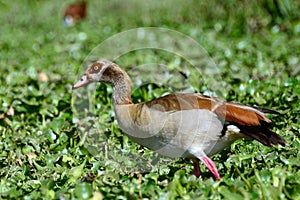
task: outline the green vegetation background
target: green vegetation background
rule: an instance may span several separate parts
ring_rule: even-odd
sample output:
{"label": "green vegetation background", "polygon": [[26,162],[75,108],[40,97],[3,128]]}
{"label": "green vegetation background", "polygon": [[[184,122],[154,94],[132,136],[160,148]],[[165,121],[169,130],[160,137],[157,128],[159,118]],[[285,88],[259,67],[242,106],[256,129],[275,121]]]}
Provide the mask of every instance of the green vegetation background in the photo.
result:
{"label": "green vegetation background", "polygon": [[[300,1],[282,0],[251,1],[156,1],[92,1],[88,1],[88,18],[74,27],[66,28],[61,21],[64,7],[73,1],[39,1],[19,0],[15,1],[1,0],[0,5],[0,134],[0,198],[17,199],[90,199],[223,199],[300,199],[299,103],[300,89]],[[71,86],[77,80],[81,65],[92,49],[106,39],[117,33],[137,27],[164,27],[181,32],[191,37],[204,47],[220,69],[222,82],[227,92],[223,95],[225,99],[275,109],[284,115],[272,116],[274,131],[284,137],[289,145],[285,147],[268,148],[254,141],[238,141],[213,158],[223,179],[219,181],[213,180],[208,172],[198,179],[190,175],[192,164],[182,159],[159,165],[151,165],[152,152],[133,143],[121,133],[114,118],[111,103],[111,88],[104,84],[98,85],[96,102],[97,108],[92,122],[100,123],[94,130],[96,134],[92,135],[96,144],[88,143],[88,136],[77,129],[73,120],[72,91]],[[167,93],[169,89],[158,83],[141,86],[133,95],[135,101],[148,100]],[[149,60],[167,59],[167,63],[181,65],[170,58],[153,51],[124,57],[124,68]],[[143,161],[149,169],[147,173],[137,170],[127,170],[135,163],[130,156],[136,157],[146,154]],[[121,154],[129,157],[121,163],[116,161]],[[207,92],[205,87],[193,88],[198,92]],[[108,147],[113,147],[107,156]],[[201,166],[202,171],[207,172],[204,166]]]}

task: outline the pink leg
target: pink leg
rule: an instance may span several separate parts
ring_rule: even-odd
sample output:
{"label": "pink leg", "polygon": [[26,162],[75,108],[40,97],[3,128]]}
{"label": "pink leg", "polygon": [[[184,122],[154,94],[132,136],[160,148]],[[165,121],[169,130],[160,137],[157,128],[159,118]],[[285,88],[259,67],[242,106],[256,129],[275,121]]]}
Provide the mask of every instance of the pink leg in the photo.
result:
{"label": "pink leg", "polygon": [[214,163],[209,157],[205,156],[202,158],[201,159],[201,160],[212,173],[216,179],[220,179],[220,176],[216,167]]}
{"label": "pink leg", "polygon": [[199,160],[197,159],[193,159],[193,162],[194,170],[190,173],[196,176],[198,179],[200,177],[201,173],[199,164]]}

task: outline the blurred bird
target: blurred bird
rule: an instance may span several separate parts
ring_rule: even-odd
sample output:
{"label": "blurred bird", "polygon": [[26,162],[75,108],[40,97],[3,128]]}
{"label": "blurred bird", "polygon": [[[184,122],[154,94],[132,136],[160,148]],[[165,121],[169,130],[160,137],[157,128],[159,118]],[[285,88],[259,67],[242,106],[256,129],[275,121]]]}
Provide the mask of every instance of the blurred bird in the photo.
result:
{"label": "blurred bird", "polygon": [[71,4],[65,9],[64,14],[64,24],[67,26],[72,26],[79,22],[81,20],[85,18],[86,16],[86,9],[87,3],[85,2],[80,2]]}

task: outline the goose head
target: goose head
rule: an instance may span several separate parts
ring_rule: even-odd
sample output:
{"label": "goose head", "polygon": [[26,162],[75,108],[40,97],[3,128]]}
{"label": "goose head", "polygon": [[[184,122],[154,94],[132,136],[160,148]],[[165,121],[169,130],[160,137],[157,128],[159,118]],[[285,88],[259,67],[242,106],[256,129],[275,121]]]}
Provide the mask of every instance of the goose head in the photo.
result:
{"label": "goose head", "polygon": [[114,77],[111,77],[106,73],[105,72],[107,68],[111,67],[112,64],[114,64],[110,61],[102,59],[102,60],[97,61],[92,64],[88,67],[86,71],[79,81],[73,86],[73,89],[76,89],[87,85],[93,82],[104,82],[111,83],[113,78]]}
{"label": "goose head", "polygon": [[118,65],[108,60],[102,59],[97,61],[90,65],[84,74],[81,78],[73,87],[73,89],[76,89],[87,85],[93,82],[102,82],[107,83],[112,85],[114,89],[113,95],[114,103],[117,104],[125,104],[132,103],[131,98],[130,79],[126,72],[121,69]]}

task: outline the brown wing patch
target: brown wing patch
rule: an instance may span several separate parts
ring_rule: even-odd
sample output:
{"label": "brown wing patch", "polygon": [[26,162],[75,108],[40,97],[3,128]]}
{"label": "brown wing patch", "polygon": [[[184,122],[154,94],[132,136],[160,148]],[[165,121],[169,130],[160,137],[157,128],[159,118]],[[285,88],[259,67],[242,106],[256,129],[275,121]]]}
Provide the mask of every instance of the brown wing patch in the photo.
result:
{"label": "brown wing patch", "polygon": [[149,107],[154,107],[162,111],[182,110],[196,109],[197,107],[197,98],[192,98],[193,94],[172,94],[162,97],[158,98],[148,102],[146,102],[146,105]]}
{"label": "brown wing patch", "polygon": [[264,116],[264,114],[259,111],[247,106],[237,106],[231,103],[224,103],[226,104],[217,107],[214,112],[221,117],[227,121],[236,123],[241,125],[256,126],[260,125],[260,121],[262,121],[269,122],[270,120]]}
{"label": "brown wing patch", "polygon": [[244,105],[237,103],[231,102],[227,102],[224,100],[218,98],[210,97],[199,94],[171,94],[145,103],[150,107],[158,103],[162,109],[160,109],[165,111],[178,110],[201,109],[210,110],[214,112],[221,118],[227,121],[242,125],[255,126],[260,125],[260,121],[270,122],[270,121],[263,113],[256,109],[249,106]]}

